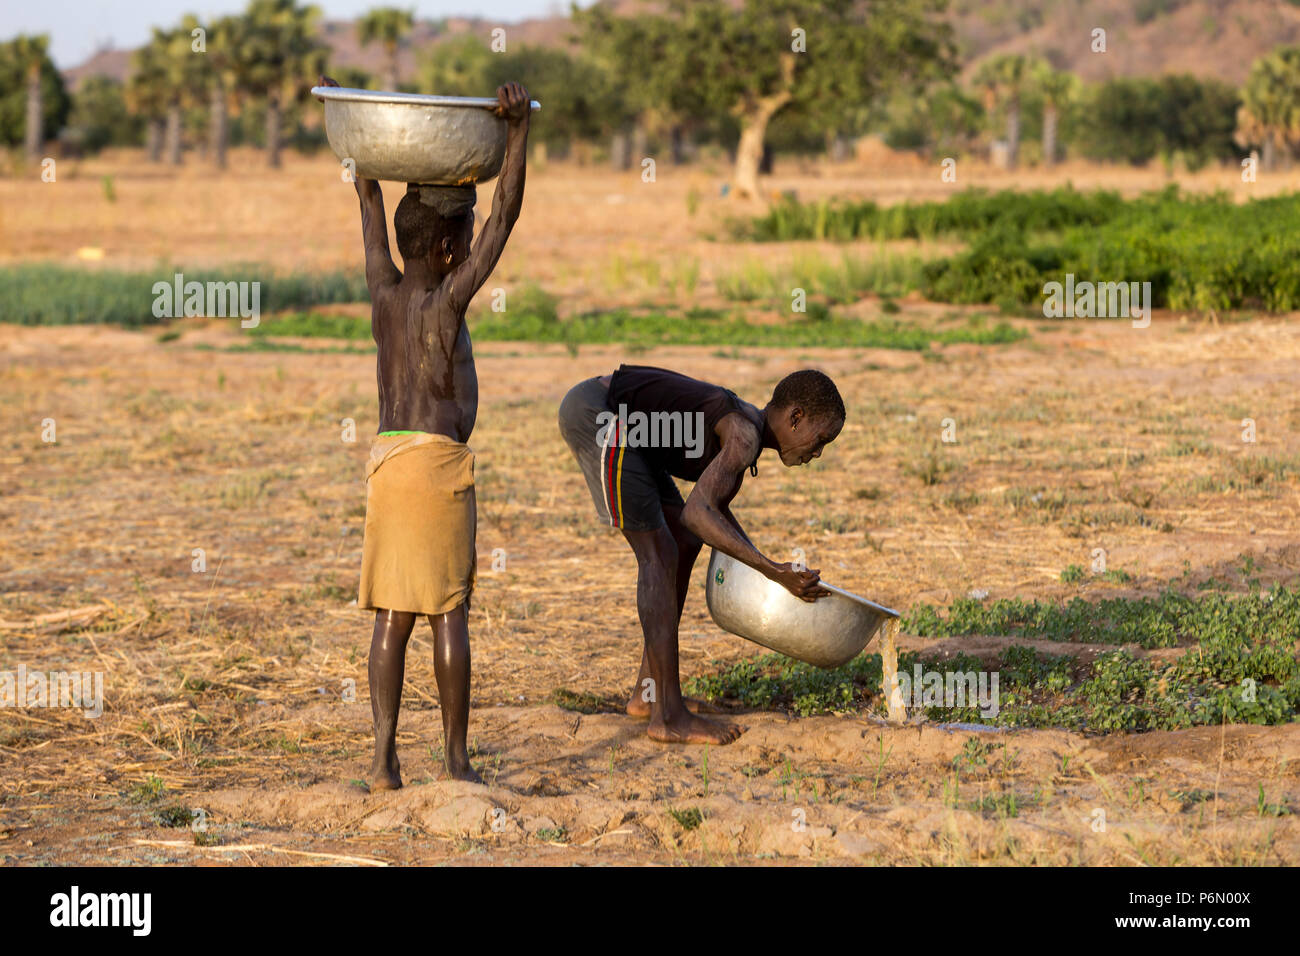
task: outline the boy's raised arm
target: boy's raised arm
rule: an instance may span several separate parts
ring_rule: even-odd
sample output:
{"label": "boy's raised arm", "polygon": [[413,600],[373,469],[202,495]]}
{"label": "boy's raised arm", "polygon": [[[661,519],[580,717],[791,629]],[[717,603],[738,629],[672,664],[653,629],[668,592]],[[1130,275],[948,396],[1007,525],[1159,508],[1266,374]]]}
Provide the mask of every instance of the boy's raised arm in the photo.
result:
{"label": "boy's raised arm", "polygon": [[392,260],[388,239],[386,220],[383,198],[379,183],[375,180],[356,177],[355,187],[359,195],[366,266],[366,280],[372,296],[377,287],[397,283],[401,278],[401,274]]}
{"label": "boy's raised arm", "polygon": [[[378,286],[395,283],[401,279],[401,273],[393,263],[390,251],[382,192],[377,181],[354,176],[356,190],[359,197],[366,264],[366,282],[372,294]],[[337,80],[321,75],[317,85],[339,87]]]}
{"label": "boy's raised arm", "polygon": [[495,110],[497,114],[506,118],[508,123],[507,144],[502,170],[498,177],[491,213],[468,257],[446,278],[446,294],[455,311],[463,317],[464,308],[493,271],[522,207],[525,178],[526,152],[531,110],[531,100],[526,90],[519,83],[508,83],[497,90],[499,104]]}

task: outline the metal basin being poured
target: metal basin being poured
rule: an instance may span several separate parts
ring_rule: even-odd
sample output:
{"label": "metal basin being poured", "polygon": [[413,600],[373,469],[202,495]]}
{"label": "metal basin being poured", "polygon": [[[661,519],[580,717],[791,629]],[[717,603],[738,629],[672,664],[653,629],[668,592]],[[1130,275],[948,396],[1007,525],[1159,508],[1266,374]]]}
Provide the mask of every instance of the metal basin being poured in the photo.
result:
{"label": "metal basin being poured", "polygon": [[899,613],[822,581],[831,594],[811,603],[803,601],[757,571],[713,549],[709,564],[706,591],[707,604],[714,621],[725,630],[786,655],[823,668],[839,667],[859,654],[884,622],[899,617]]}
{"label": "metal basin being poured", "polygon": [[[499,103],[496,98],[454,97],[371,91],[339,87],[313,87],[312,94],[324,100],[326,133],[330,146],[342,162],[353,161],[357,177],[433,185],[469,185],[496,177],[503,162],[508,122],[491,111]],[[540,109],[538,101],[531,101],[532,110]]]}

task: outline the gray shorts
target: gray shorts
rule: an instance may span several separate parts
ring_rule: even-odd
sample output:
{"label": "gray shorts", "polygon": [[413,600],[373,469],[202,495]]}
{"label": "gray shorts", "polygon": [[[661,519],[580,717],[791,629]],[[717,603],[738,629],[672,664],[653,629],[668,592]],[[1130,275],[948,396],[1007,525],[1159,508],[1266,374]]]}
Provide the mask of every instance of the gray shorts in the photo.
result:
{"label": "gray shorts", "polygon": [[653,531],[665,524],[664,508],[682,508],[683,500],[671,476],[647,460],[640,450],[622,445],[617,422],[607,425],[598,416],[608,411],[608,389],[596,377],[579,383],[567,393],[559,408],[558,420],[561,433],[581,468],[600,519],[611,526],[633,531]]}

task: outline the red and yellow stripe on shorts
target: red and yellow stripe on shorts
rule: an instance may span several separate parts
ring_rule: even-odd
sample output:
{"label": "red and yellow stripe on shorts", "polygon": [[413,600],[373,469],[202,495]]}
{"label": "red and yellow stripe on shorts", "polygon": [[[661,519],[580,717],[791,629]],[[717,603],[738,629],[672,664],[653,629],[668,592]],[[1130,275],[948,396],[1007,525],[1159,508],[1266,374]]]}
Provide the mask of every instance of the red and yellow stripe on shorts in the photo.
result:
{"label": "red and yellow stripe on shorts", "polygon": [[617,420],[607,432],[605,444],[601,453],[602,490],[607,508],[610,524],[615,527],[623,528],[623,515],[621,487],[623,456],[625,451],[619,430],[620,424]]}

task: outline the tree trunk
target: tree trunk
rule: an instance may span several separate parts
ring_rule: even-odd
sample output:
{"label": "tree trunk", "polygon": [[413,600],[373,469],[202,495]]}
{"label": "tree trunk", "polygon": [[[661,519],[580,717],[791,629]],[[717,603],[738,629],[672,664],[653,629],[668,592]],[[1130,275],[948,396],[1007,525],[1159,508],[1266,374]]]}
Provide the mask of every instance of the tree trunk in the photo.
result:
{"label": "tree trunk", "polygon": [[625,170],[631,167],[630,138],[626,131],[618,131],[611,137],[610,152],[610,163],[615,170]]}
{"label": "tree trunk", "polygon": [[146,133],[146,146],[149,162],[157,163],[161,161],[163,142],[163,121],[157,117],[150,117],[147,122]]}
{"label": "tree trunk", "polygon": [[633,127],[631,138],[631,157],[633,165],[639,167],[642,162],[648,155],[648,136],[644,125],[639,119]]}
{"label": "tree trunk", "polygon": [[778,91],[748,102],[735,111],[740,123],[740,137],[737,145],[734,170],[736,196],[741,197],[755,197],[759,196],[758,179],[761,165],[766,158],[769,171],[771,161],[770,154],[765,155],[765,140],[766,130],[773,115],[791,99],[796,65],[795,54],[782,55],[780,66],[783,83]]}
{"label": "tree trunk", "polygon": [[29,69],[27,81],[26,112],[24,145],[27,156],[33,159],[39,159],[43,143],[43,115],[39,66]]}
{"label": "tree trunk", "polygon": [[1262,148],[1260,164],[1261,171],[1271,171],[1275,168],[1276,162],[1276,150],[1271,132],[1263,138]]}
{"label": "tree trunk", "polygon": [[1013,169],[1017,166],[1020,135],[1020,105],[1017,99],[1013,99],[1008,103],[1007,112],[1007,135],[1008,167]]}
{"label": "tree trunk", "polygon": [[736,150],[734,175],[736,192],[739,197],[755,197],[759,195],[758,177],[761,171],[771,172],[771,156],[765,146],[765,133],[772,116],[789,97],[764,99],[751,109],[743,113],[740,118],[741,131]]}
{"label": "tree trunk", "polygon": [[281,167],[280,148],[280,107],[279,94],[277,90],[273,90],[268,93],[266,124],[266,146],[269,165],[273,168]]}
{"label": "tree trunk", "polygon": [[674,165],[680,165],[686,162],[684,136],[684,132],[681,124],[672,124],[670,131],[670,146],[671,160]]}
{"label": "tree trunk", "polygon": [[1056,161],[1057,135],[1059,112],[1056,106],[1049,102],[1044,107],[1042,140],[1043,154],[1043,164],[1049,167],[1054,165]]}
{"label": "tree trunk", "polygon": [[180,103],[172,103],[167,109],[166,130],[166,141],[167,161],[172,165],[177,166],[182,164],[182,144],[181,140],[182,112]]}
{"label": "tree trunk", "polygon": [[219,79],[213,83],[210,106],[211,130],[210,149],[216,168],[224,170],[227,166],[228,126],[227,109],[224,86]]}
{"label": "tree trunk", "polygon": [[836,130],[829,130],[824,135],[824,150],[827,160],[832,163],[844,162],[853,157],[853,143],[851,138]]}
{"label": "tree trunk", "polygon": [[399,78],[398,61],[398,50],[395,48],[388,52],[386,82],[387,80],[387,89],[394,92],[398,91]]}

